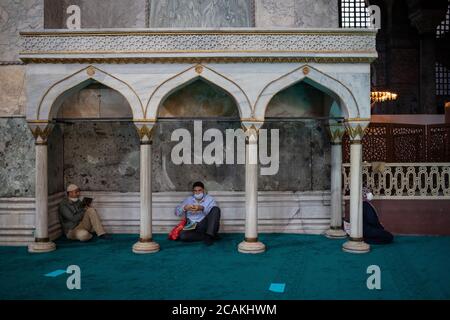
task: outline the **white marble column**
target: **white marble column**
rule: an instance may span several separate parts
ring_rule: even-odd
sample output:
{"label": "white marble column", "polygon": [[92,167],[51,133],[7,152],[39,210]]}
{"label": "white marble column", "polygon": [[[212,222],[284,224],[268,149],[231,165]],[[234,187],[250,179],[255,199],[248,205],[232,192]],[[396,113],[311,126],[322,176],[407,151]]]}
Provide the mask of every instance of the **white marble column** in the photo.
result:
{"label": "white marble column", "polygon": [[329,128],[331,139],[331,215],[330,228],[325,232],[325,236],[332,239],[342,239],[347,237],[346,233],[342,228],[342,137],[345,131],[343,123],[334,120],[330,120]]}
{"label": "white marble column", "polygon": [[350,221],[351,227],[349,240],[343,244],[343,250],[352,253],[366,253],[370,251],[370,246],[363,241],[363,225],[362,202],[362,145],[361,141],[363,137],[365,128],[367,128],[369,121],[362,119],[347,121],[346,124],[350,139],[350,191]]}
{"label": "white marble column", "polygon": [[35,150],[36,154],[35,165],[35,230],[34,234],[35,238],[34,242],[28,246],[28,251],[32,253],[40,253],[53,251],[57,248],[54,242],[50,241],[48,233],[48,164],[47,141],[49,135],[51,131],[51,127],[46,121],[36,122],[30,122],[29,125],[35,138]]}
{"label": "white marble column", "polygon": [[263,123],[256,122],[258,123],[243,123],[246,136],[246,150],[245,179],[245,197],[246,201],[245,208],[246,212],[245,231],[245,239],[238,246],[238,251],[242,253],[261,253],[265,251],[265,245],[258,240],[258,160],[258,139],[259,129]]}
{"label": "white marble column", "polygon": [[140,254],[158,252],[160,248],[159,244],[153,241],[152,236],[152,180],[151,176],[152,170],[152,132],[154,123],[135,122],[140,138],[140,236],[138,241],[133,245],[132,252]]}

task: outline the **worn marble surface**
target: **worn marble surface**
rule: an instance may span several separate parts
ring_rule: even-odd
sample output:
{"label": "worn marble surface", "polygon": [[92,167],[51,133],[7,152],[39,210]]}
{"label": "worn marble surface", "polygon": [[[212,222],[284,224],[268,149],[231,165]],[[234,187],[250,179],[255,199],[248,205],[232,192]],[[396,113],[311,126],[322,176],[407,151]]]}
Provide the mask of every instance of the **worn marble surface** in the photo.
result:
{"label": "worn marble surface", "polygon": [[339,26],[338,4],[338,0],[260,0],[255,2],[255,18],[257,27],[277,27],[324,28],[335,28]]}
{"label": "worn marble surface", "polygon": [[23,115],[25,111],[26,98],[25,91],[25,67],[18,65],[5,65],[0,67],[0,116],[10,116]]}
{"label": "worn marble surface", "polygon": [[45,0],[45,28],[54,29],[67,29],[66,21],[69,16],[66,12],[67,8],[71,5],[79,5],[81,14],[81,28],[143,28],[147,26],[148,14],[148,0]]}
{"label": "worn marble surface", "polygon": [[34,197],[35,183],[35,152],[34,139],[30,130],[24,118],[0,118],[0,197]]}
{"label": "worn marble surface", "polygon": [[124,192],[135,191],[139,191],[139,139],[133,124],[129,123],[115,122],[117,123],[76,123],[64,125],[64,179],[65,185],[72,183],[77,184],[81,189],[88,190],[97,190],[101,191],[112,190]]}
{"label": "worn marble surface", "polygon": [[43,0],[2,0],[0,3],[0,61],[18,61],[18,53],[20,50],[20,42],[19,31],[25,30],[34,30],[43,29],[44,21],[44,5]]}
{"label": "worn marble surface", "polygon": [[150,17],[149,21],[150,27],[249,27],[254,26],[253,11],[253,1],[251,0],[192,0],[150,0]]}

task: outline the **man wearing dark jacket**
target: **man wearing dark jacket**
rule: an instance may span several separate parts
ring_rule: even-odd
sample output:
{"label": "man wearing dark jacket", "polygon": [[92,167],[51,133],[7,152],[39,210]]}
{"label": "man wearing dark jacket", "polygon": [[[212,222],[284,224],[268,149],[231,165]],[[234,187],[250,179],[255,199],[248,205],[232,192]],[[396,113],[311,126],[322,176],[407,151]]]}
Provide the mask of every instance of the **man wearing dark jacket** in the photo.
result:
{"label": "man wearing dark jacket", "polygon": [[95,209],[84,203],[80,200],[80,190],[76,185],[72,184],[67,187],[67,197],[59,204],[59,216],[63,231],[67,238],[72,240],[87,241],[93,237],[92,232],[94,232],[102,239],[108,239],[110,238],[106,233],[103,227],[100,219]]}

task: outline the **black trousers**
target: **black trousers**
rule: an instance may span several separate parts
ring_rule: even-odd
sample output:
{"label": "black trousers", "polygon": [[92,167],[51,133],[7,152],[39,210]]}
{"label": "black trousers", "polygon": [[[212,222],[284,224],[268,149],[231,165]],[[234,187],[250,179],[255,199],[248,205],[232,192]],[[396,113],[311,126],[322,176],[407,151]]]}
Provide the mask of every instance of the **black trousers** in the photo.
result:
{"label": "black trousers", "polygon": [[199,241],[204,239],[205,235],[209,235],[213,237],[217,235],[219,229],[220,223],[220,215],[221,215],[219,207],[213,207],[207,216],[197,224],[196,229],[192,230],[181,231],[179,236],[179,240],[188,242]]}

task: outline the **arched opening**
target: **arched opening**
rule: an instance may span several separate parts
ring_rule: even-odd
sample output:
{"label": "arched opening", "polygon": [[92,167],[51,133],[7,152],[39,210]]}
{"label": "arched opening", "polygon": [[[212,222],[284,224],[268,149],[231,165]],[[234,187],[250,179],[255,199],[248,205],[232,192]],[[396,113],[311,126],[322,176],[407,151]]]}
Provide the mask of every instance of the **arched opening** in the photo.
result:
{"label": "arched opening", "polygon": [[48,160],[49,228],[50,238],[60,235],[60,230],[58,214],[58,205],[65,195],[65,189],[68,184],[75,184],[79,186],[83,196],[93,197],[98,211],[108,232],[115,228],[113,222],[123,216],[130,216],[129,208],[114,210],[104,210],[104,202],[110,201],[114,194],[123,193],[133,194],[139,192],[140,175],[139,138],[133,120],[133,113],[127,99],[119,92],[93,79],[88,79],[60,94],[54,101],[50,109],[51,121],[53,129],[48,139]]}
{"label": "arched opening", "polygon": [[[268,191],[273,190],[301,192],[322,192],[330,189],[330,140],[328,128],[330,118],[341,120],[343,116],[336,96],[332,96],[318,88],[314,83],[306,80],[298,82],[291,85],[275,94],[268,104],[266,109],[264,129],[270,130],[279,130],[279,170],[274,176],[260,176],[259,189]],[[271,150],[269,145],[268,150]]]}
{"label": "arched opening", "polygon": [[364,116],[367,110],[360,110],[355,98],[350,89],[339,80],[313,67],[304,65],[274,80],[268,84],[266,86],[259,95],[255,104],[255,118],[260,119],[264,119],[266,115],[268,105],[275,95],[281,91],[288,88],[293,85],[302,81],[321,91],[331,97],[336,103],[330,107],[330,111],[333,112],[333,116],[348,118],[356,118]]}
{"label": "arched opening", "polygon": [[167,99],[174,92],[200,79],[220,88],[228,94],[236,103],[238,109],[239,115],[242,119],[247,119],[252,117],[252,108],[249,99],[242,89],[233,81],[212,69],[202,65],[197,65],[189,68],[173,77],[166,80],[159,85],[152,93],[146,105],[144,114],[147,119],[155,119],[158,117],[159,109],[163,101]]}
{"label": "arched opening", "polygon": [[[157,120],[153,137],[153,170],[154,174],[153,187],[154,192],[175,191],[190,191],[193,181],[202,180],[209,191],[242,191],[244,187],[245,167],[237,164],[237,146],[239,142],[236,137],[233,150],[227,151],[227,144],[232,141],[227,139],[227,131],[237,132],[241,127],[240,116],[236,101],[226,90],[202,78],[197,78],[174,89],[167,95],[158,108]],[[179,149],[182,143],[189,143],[183,151]],[[214,155],[212,162],[205,158],[209,155]],[[234,160],[234,164],[227,164],[231,156]],[[207,138],[208,132],[213,133],[213,137]],[[213,150],[207,148],[214,145],[218,148]]]}

